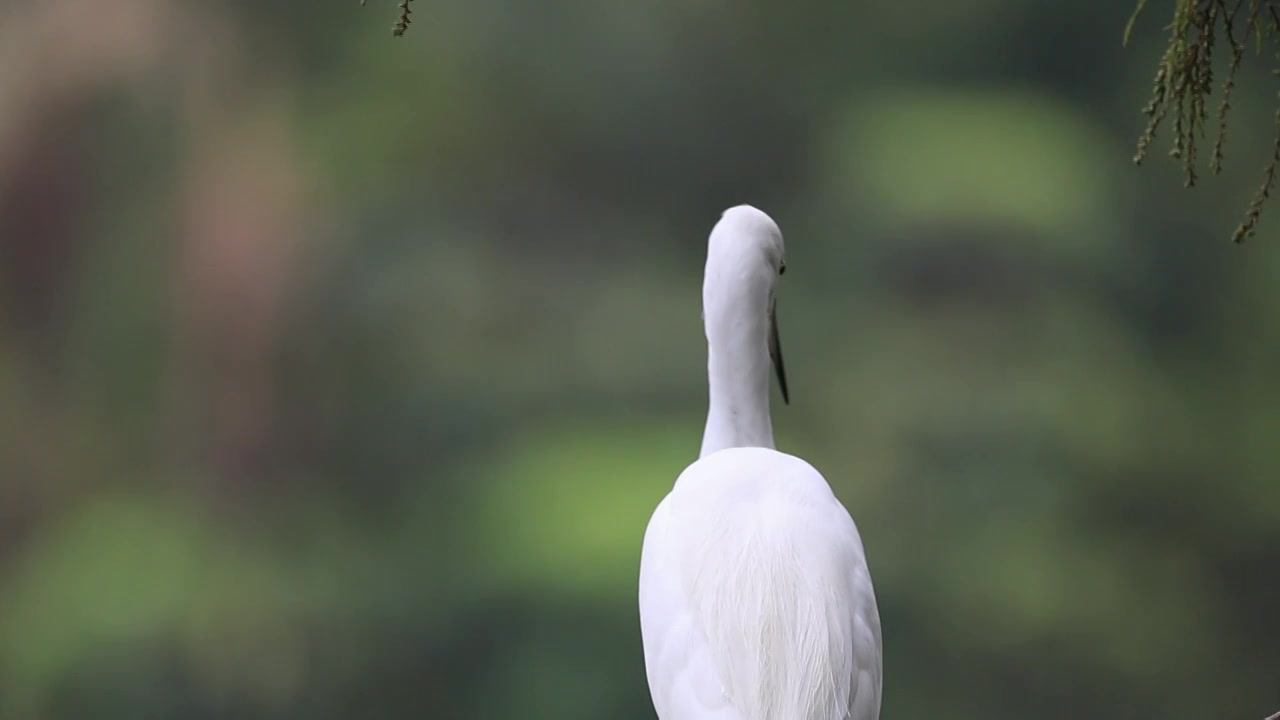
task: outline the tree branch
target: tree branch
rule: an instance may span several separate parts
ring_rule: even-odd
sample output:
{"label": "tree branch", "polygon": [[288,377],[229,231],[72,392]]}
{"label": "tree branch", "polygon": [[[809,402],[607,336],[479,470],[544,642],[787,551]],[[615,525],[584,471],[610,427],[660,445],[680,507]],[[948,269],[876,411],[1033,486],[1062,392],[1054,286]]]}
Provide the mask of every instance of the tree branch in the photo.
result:
{"label": "tree branch", "polygon": [[[392,35],[398,37],[403,36],[411,23],[410,16],[412,12],[410,8],[410,4],[413,0],[400,0],[398,6],[400,10],[400,15],[397,21],[392,27]],[[361,0],[361,7],[366,6],[367,0]]]}
{"label": "tree branch", "polygon": [[[1138,139],[1134,162],[1141,165],[1165,118],[1173,116],[1170,156],[1182,163],[1186,187],[1193,187],[1198,179],[1199,141],[1205,134],[1208,123],[1207,98],[1218,87],[1223,95],[1217,109],[1217,132],[1209,162],[1210,171],[1216,175],[1222,170],[1230,102],[1249,36],[1256,35],[1260,48],[1264,41],[1275,43],[1280,37],[1280,0],[1238,0],[1229,8],[1226,0],[1175,0],[1168,46],[1157,67],[1150,99],[1143,110],[1147,117],[1147,124]],[[1255,234],[1263,206],[1270,195],[1280,173],[1280,104],[1278,100],[1275,143],[1263,170],[1263,180],[1232,238],[1238,243]],[[1218,39],[1227,43],[1230,57],[1225,77],[1216,85],[1213,78],[1213,50]],[[1127,44],[1135,24],[1148,1],[1137,0],[1136,7],[1125,27],[1123,41]],[[1237,22],[1243,11],[1243,31],[1237,34]]]}

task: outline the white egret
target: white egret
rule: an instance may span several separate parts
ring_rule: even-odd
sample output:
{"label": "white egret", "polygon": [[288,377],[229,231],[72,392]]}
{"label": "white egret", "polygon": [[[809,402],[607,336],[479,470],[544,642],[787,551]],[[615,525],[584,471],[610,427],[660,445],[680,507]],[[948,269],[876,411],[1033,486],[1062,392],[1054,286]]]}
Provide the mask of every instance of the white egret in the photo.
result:
{"label": "white egret", "polygon": [[775,286],[785,267],[783,238],[775,222],[759,209],[744,205],[726,210],[710,234],[703,289],[704,321],[708,346],[709,412],[699,459],[684,470],[652,516],[644,538],[639,581],[639,606],[647,679],[659,720],[877,720],[880,708],[882,665],[881,632],[878,611],[859,533],[822,475],[804,460],[775,450],[769,407],[769,365],[776,370],[784,400],[788,397],[775,317]]}

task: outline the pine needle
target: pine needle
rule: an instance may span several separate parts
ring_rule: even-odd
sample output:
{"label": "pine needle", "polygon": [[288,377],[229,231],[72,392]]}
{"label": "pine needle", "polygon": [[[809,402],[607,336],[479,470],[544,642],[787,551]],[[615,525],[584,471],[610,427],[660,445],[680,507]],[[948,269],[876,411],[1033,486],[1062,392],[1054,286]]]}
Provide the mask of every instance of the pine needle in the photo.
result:
{"label": "pine needle", "polygon": [[[411,23],[410,16],[412,12],[409,5],[412,0],[400,0],[399,5],[400,15],[398,19],[392,27],[392,35],[396,37],[402,37]],[[360,0],[361,7],[366,6],[367,0]]]}
{"label": "pine needle", "polygon": [[1138,0],[1137,5],[1126,24],[1123,37],[1122,46],[1127,46],[1131,36],[1132,31],[1137,20],[1148,0]]}
{"label": "pine needle", "polygon": [[[1223,93],[1216,110],[1216,132],[1208,164],[1213,175],[1220,173],[1224,162],[1228,115],[1231,109],[1231,100],[1250,35],[1256,38],[1260,49],[1263,42],[1280,40],[1280,0],[1174,0],[1174,13],[1169,27],[1169,43],[1157,67],[1150,98],[1142,110],[1148,120],[1138,139],[1134,162],[1142,164],[1165,118],[1172,117],[1172,136],[1168,155],[1182,165],[1186,187],[1194,187],[1198,180],[1200,140],[1206,137],[1210,120],[1208,98],[1217,87]],[[1280,178],[1280,112],[1278,108],[1276,138],[1271,157],[1264,168],[1263,179],[1242,221],[1233,235],[1234,242],[1240,242],[1256,233],[1262,208]],[[1225,74],[1220,81],[1215,81],[1214,50],[1220,40],[1226,44],[1229,55]],[[1125,28],[1124,43],[1128,43],[1135,24],[1148,0],[1137,0],[1136,7]],[[1244,27],[1238,30],[1238,22],[1244,22]]]}

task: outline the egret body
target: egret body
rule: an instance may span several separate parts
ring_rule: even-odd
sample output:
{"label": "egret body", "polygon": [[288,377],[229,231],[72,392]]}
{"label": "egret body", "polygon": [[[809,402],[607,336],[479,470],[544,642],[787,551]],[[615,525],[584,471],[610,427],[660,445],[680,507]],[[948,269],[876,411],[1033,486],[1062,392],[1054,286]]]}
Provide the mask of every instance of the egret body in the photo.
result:
{"label": "egret body", "polygon": [[883,656],[878,611],[859,532],[822,475],[804,460],[775,450],[769,407],[770,366],[777,372],[785,401],[787,391],[774,309],[777,280],[786,266],[782,234],[768,215],[748,205],[727,209],[710,234],[703,290],[704,323],[708,346],[709,411],[699,459],[684,470],[654,512],[644,538],[639,581],[639,604],[646,673],[659,720],[878,720]]}

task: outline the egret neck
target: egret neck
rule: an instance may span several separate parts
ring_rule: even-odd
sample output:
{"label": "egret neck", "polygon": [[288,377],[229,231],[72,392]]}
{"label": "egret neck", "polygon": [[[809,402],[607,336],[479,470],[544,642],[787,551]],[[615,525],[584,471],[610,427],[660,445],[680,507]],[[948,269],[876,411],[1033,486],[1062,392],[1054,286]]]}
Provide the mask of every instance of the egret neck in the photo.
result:
{"label": "egret neck", "polygon": [[782,237],[775,223],[765,214],[747,205],[727,210],[711,233],[703,289],[704,322],[708,348],[709,411],[700,457],[704,457],[719,450],[734,447],[775,448],[769,405],[769,375],[771,364],[777,369],[785,396],[785,384],[774,318],[774,290],[783,260]]}

